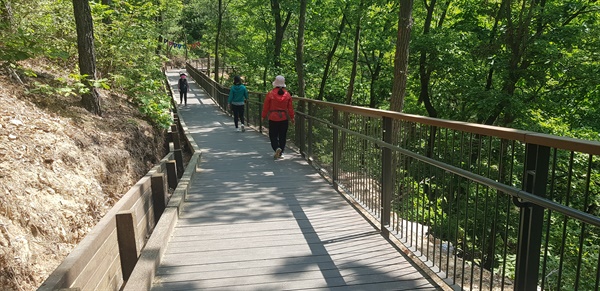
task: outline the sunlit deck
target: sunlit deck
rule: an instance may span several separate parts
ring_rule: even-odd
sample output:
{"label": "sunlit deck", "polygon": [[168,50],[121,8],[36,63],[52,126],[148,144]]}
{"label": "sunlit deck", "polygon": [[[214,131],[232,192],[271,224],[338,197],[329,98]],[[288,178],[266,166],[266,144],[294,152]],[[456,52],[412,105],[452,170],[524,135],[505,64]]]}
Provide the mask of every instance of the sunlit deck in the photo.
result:
{"label": "sunlit deck", "polygon": [[[232,118],[220,111],[210,98],[192,80],[187,107],[179,107],[179,116],[184,121],[202,152],[201,160],[198,167],[200,172],[194,176],[180,217],[157,271],[152,290],[314,290],[439,290],[437,286],[415,267],[390,243],[298,154],[287,149],[282,160],[273,160],[272,153],[267,137],[250,128],[244,133],[235,131]],[[179,71],[171,71],[168,76],[172,86],[176,86]]]}

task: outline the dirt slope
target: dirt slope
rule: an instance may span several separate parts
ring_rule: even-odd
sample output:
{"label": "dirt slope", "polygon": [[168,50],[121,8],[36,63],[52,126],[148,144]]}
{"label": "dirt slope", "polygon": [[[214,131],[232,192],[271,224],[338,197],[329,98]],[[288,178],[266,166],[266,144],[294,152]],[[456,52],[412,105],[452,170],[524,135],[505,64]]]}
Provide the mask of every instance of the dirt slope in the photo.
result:
{"label": "dirt slope", "polygon": [[118,199],[162,157],[163,135],[149,125],[125,98],[103,91],[103,117],[96,117],[80,107],[78,95],[69,97],[25,94],[25,88],[33,88],[34,81],[55,85],[59,72],[43,72],[38,64],[34,70],[39,77],[31,78],[19,73],[23,86],[5,71],[0,70],[0,290],[35,290],[60,263]]}

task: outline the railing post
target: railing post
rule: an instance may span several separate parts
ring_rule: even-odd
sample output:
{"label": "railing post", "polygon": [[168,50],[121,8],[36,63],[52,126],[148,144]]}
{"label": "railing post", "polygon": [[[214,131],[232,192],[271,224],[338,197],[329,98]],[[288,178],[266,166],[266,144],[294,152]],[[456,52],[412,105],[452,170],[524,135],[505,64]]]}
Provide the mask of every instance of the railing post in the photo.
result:
{"label": "railing post", "polygon": [[257,105],[258,106],[259,118],[259,132],[262,133],[263,131],[263,123],[262,112],[263,108],[261,105],[263,101],[262,99],[262,95],[258,95],[258,101],[259,101]]}
{"label": "railing post", "polygon": [[154,220],[155,224],[159,221],[160,217],[164,211],[166,207],[166,199],[168,191],[167,187],[167,183],[165,183],[164,174],[156,172],[151,177],[151,185],[152,195]]}
{"label": "railing post", "polygon": [[122,211],[116,214],[115,218],[116,222],[118,246],[122,272],[124,281],[128,280],[137,262],[139,255],[138,249],[136,243],[136,219],[132,210],[128,210],[126,211]]}
{"label": "railing post", "polygon": [[297,137],[297,143],[299,146],[300,152],[303,158],[306,158],[306,143],[305,145],[306,137],[306,118],[307,110],[306,112],[307,105],[306,107],[306,102],[307,101],[301,100],[298,109],[302,114],[297,114],[297,123],[296,127],[298,136]]}
{"label": "railing post", "polygon": [[[250,119],[251,121],[250,114],[250,104],[246,100],[244,108],[245,122],[245,126],[249,126],[251,124]],[[250,96],[251,95],[247,96],[250,97]]]}
{"label": "railing post", "polygon": [[212,83],[213,85],[211,87],[211,97],[212,97],[216,100],[217,100],[216,102],[218,102],[217,87],[215,86],[217,85],[216,82],[213,81]]}
{"label": "railing post", "polygon": [[226,92],[221,92],[220,90],[220,97],[219,99],[220,107],[224,109],[226,113],[227,112],[230,113],[230,112],[227,107],[228,96],[229,92],[229,88],[228,88],[224,90],[226,90]]}
{"label": "railing post", "polygon": [[[341,157],[339,137],[339,131],[336,126],[333,129],[333,170],[332,177],[333,185],[336,190],[339,190],[338,186],[339,172],[339,168]],[[339,111],[334,108],[333,111],[333,125],[339,125]]]}
{"label": "railing post", "polygon": [[[381,216],[381,232],[384,237],[388,238],[390,234],[387,226],[390,226],[391,204],[392,196],[394,187],[393,182],[392,155],[392,149],[383,146],[382,151],[382,189],[380,202]],[[383,117],[383,141],[392,145],[393,120],[388,117]]]}
{"label": "railing post", "polygon": [[166,162],[167,177],[168,185],[170,189],[176,189],[176,188],[178,184],[177,167],[176,169],[177,164],[175,160],[170,160]]}
{"label": "railing post", "polygon": [[[181,125],[180,122],[179,118],[178,113],[174,113],[173,116],[173,122],[171,126],[172,129],[174,124],[175,126],[175,128],[179,129]],[[175,130],[178,132],[179,132],[179,130]]]}
{"label": "railing post", "polygon": [[[515,281],[515,290],[536,290],[538,281],[543,224],[544,222],[544,209],[539,206],[527,203],[522,203],[515,200],[515,204],[520,207],[520,219],[518,245],[516,260]],[[548,180],[550,149],[549,147],[530,144],[526,144],[525,167],[523,181],[523,190],[541,197],[546,197],[546,187]]]}
{"label": "railing post", "polygon": [[314,110],[314,105],[311,101],[311,103],[308,103],[308,114],[306,114],[312,118],[308,118],[307,125],[307,140],[306,138],[307,146],[307,156],[309,161],[310,161],[310,157],[312,157],[312,153],[313,127],[313,117],[315,109]]}
{"label": "railing post", "polygon": [[173,153],[175,158],[177,169],[177,177],[180,178],[182,177],[184,169],[183,166],[183,156],[181,148],[181,143],[179,138],[179,134],[178,130],[177,125],[171,125],[171,131],[173,146]]}
{"label": "railing post", "polygon": [[170,141],[173,142],[174,148],[175,149],[180,149],[181,147],[181,143],[179,137],[177,125],[173,124],[171,126],[171,137]]}

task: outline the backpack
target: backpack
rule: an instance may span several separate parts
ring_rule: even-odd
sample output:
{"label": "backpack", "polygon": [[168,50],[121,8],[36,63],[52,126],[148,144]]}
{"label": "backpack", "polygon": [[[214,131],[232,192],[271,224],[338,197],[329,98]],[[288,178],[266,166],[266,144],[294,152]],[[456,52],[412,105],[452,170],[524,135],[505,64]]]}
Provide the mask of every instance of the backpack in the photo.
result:
{"label": "backpack", "polygon": [[186,91],[187,91],[188,87],[187,79],[181,79],[179,80],[180,88],[181,90]]}

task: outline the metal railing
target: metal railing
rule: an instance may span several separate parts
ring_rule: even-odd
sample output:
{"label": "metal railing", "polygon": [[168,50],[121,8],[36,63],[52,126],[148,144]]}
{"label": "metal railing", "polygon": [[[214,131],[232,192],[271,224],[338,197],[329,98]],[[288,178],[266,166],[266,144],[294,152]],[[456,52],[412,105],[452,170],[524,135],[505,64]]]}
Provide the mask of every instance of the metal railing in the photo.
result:
{"label": "metal railing", "polygon": [[[296,125],[288,134],[302,155],[341,191],[345,192],[378,220],[383,235],[397,238],[433,271],[450,284],[465,290],[599,290],[600,276],[600,157],[600,143],[560,137],[519,130],[437,119],[294,97],[297,110]],[[216,83],[202,73],[188,65],[188,71],[223,109],[227,99],[228,89]],[[263,129],[260,117],[263,94],[252,93],[247,112],[249,123]]]}

